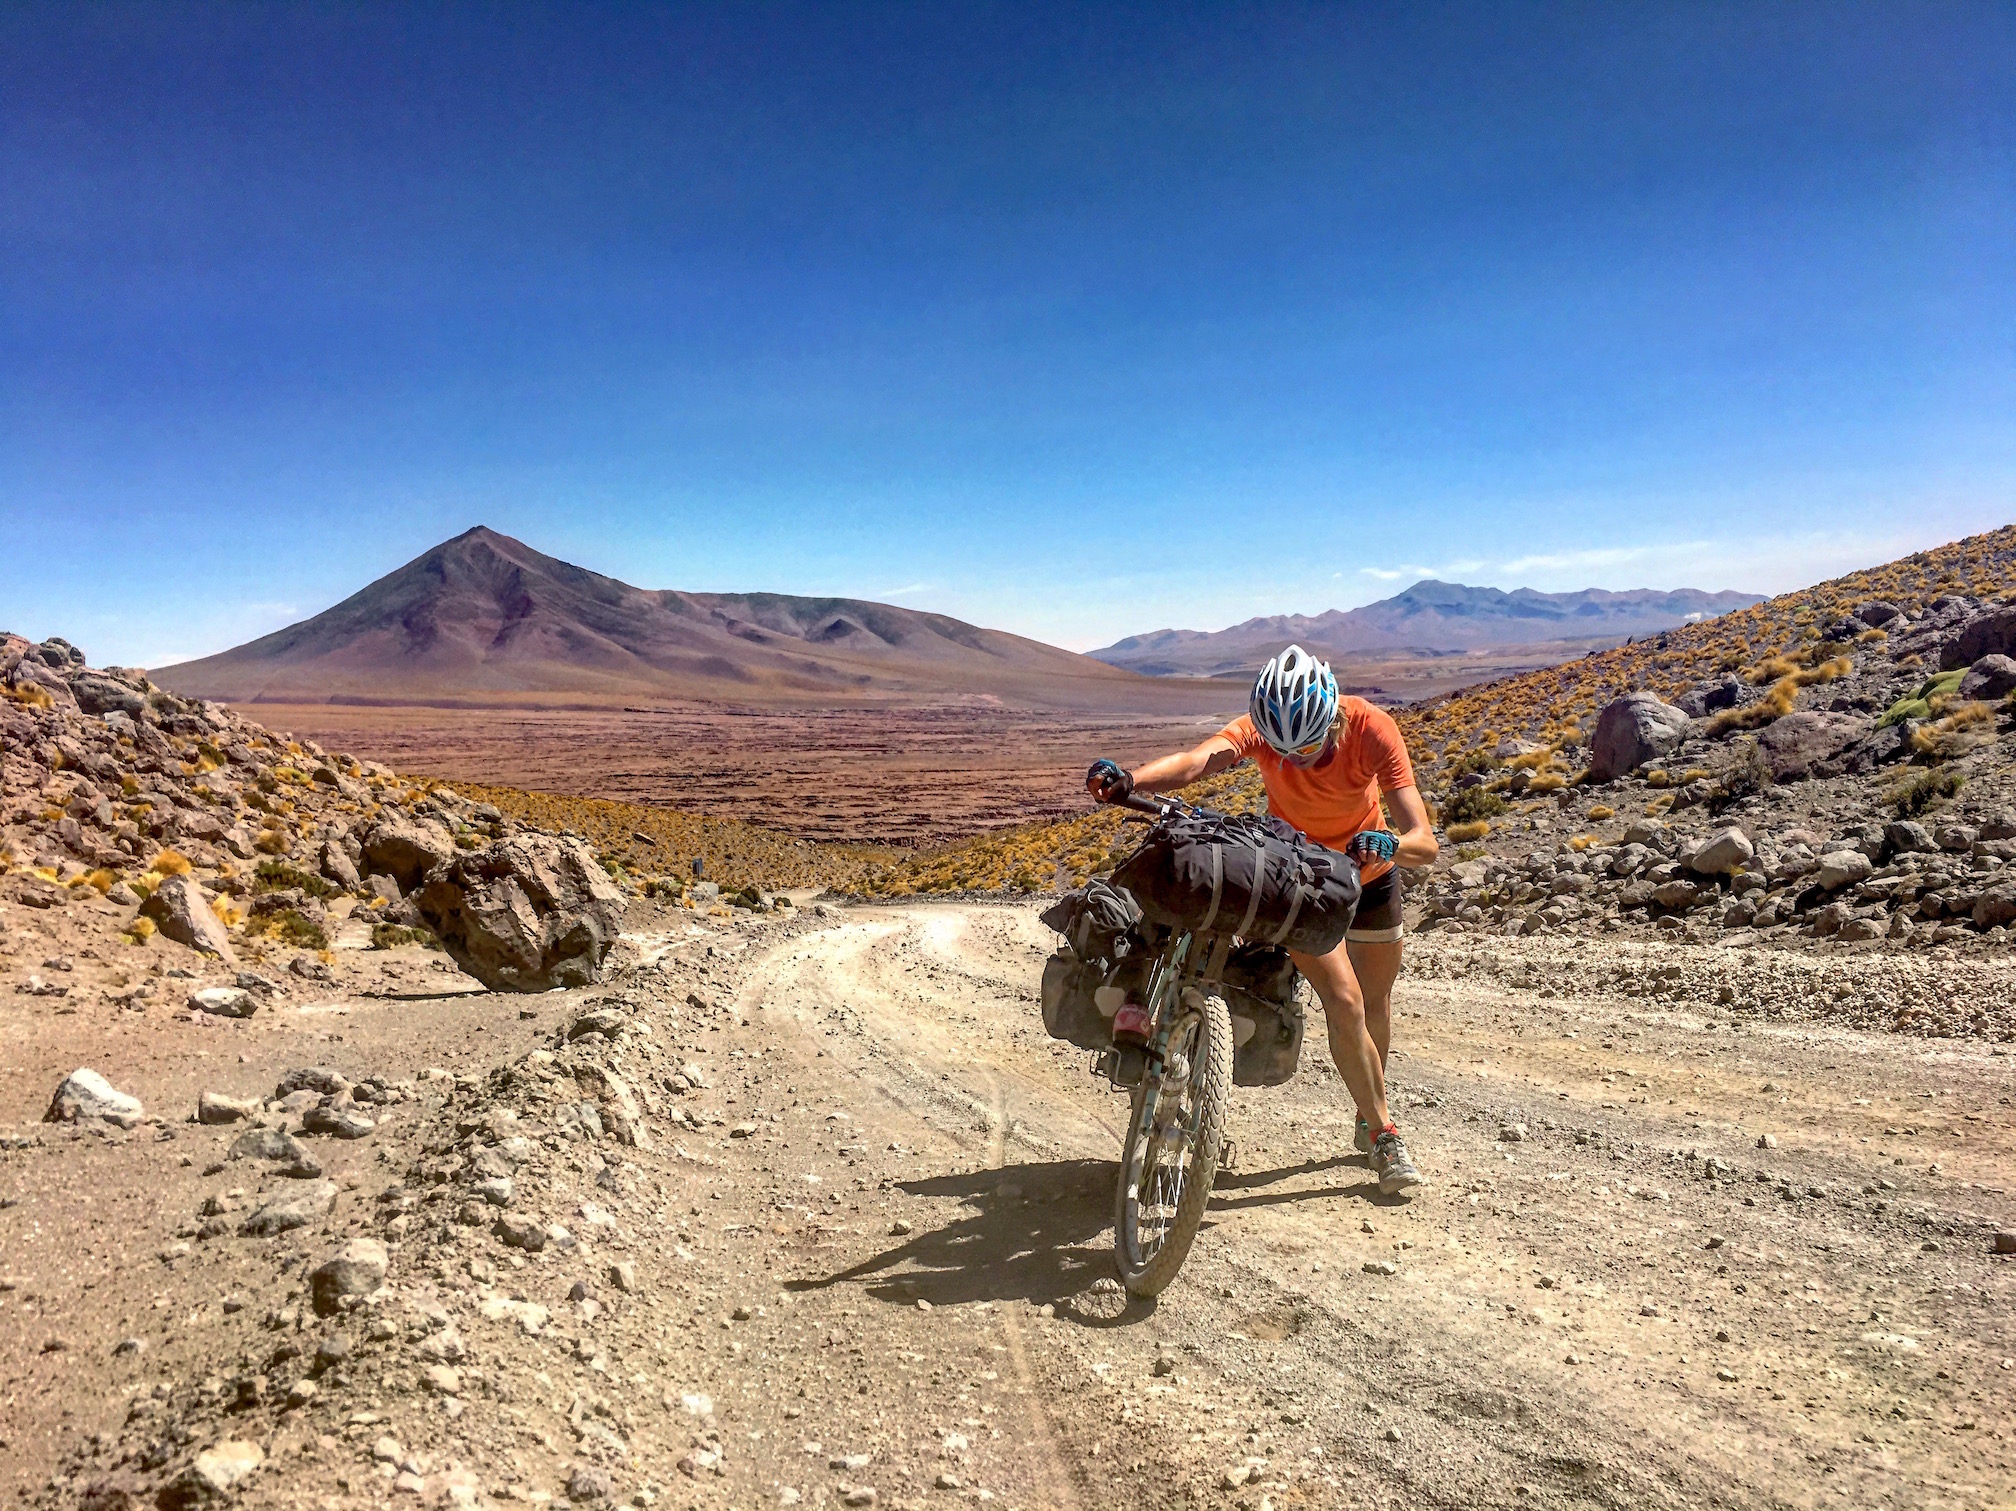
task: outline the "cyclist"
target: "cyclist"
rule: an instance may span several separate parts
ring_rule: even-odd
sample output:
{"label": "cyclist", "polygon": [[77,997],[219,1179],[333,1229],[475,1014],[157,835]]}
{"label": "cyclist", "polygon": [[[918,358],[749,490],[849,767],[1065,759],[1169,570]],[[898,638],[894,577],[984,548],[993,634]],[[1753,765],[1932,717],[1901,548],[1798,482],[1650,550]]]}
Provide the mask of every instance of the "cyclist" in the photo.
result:
{"label": "cyclist", "polygon": [[[1322,958],[1291,951],[1295,965],[1314,987],[1324,1007],[1332,1056],[1358,1107],[1355,1146],[1367,1155],[1384,1193],[1393,1194],[1423,1181],[1389,1112],[1383,1075],[1391,1034],[1391,993],[1402,959],[1402,898],[1398,868],[1430,865],[1439,852],[1402,737],[1391,715],[1358,697],[1341,697],[1329,666],[1292,645],[1268,662],[1255,681],[1247,714],[1191,750],[1158,758],[1129,773],[1111,760],[1096,761],[1086,776],[1088,789],[1102,802],[1119,802],[1131,793],[1173,791],[1252,758],[1262,772],[1270,811],[1322,845],[1349,853],[1361,865],[1362,898],[1344,944]],[[1381,823],[1379,802],[1383,793],[1397,833]]]}

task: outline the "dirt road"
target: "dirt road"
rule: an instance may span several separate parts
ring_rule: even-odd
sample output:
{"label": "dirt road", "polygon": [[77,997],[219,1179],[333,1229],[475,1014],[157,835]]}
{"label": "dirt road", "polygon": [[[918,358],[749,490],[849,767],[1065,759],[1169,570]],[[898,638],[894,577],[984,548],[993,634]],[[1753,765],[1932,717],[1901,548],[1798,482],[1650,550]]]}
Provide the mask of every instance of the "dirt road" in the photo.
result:
{"label": "dirt road", "polygon": [[[183,1380],[158,1393],[189,1444],[249,1437],[267,1461],[242,1492],[254,1502],[349,1507],[394,1499],[630,1501],[678,1505],[999,1503],[1005,1507],[1998,1506],[2016,1501],[2014,1260],[1991,1257],[1992,1231],[2012,1221],[2012,1059],[1992,1046],[1737,1021],[1712,1005],[1560,996],[1460,979],[1402,982],[1395,1101],[1432,1184],[1410,1202],[1383,1198],[1349,1145],[1351,1105],[1315,1043],[1288,1087],[1235,1094],[1237,1157],[1185,1272],[1155,1308],[1129,1306],[1109,1278],[1111,1186],[1125,1104],[1042,1034],[1032,989],[1051,939],[1028,908],[946,905],[847,911],[784,925],[664,924],[618,990],[537,999],[542,1029],[588,997],[630,1019],[601,1054],[649,1107],[634,1146],[572,1140],[555,1091],[588,1039],[484,1082],[465,1076],[362,1159],[334,1224],[386,1225],[395,1244],[387,1289],[367,1311],[300,1323],[304,1358],[332,1330],[356,1345],[306,1405],[234,1409]],[[96,1377],[100,1422],[81,1407],[50,1504],[127,1473],[158,1422],[118,1428],[126,1400],[153,1389],[145,1355]],[[562,1227],[537,1253],[504,1248],[483,1223],[453,1220],[452,1167],[503,1128],[527,1132],[512,1209]],[[262,1368],[289,1269],[328,1248],[327,1235],[272,1240],[266,1298],[244,1262],[229,1274],[242,1309],[207,1324],[219,1370]],[[1509,941],[1545,982],[1546,950],[1605,946]]]}
{"label": "dirt road", "polygon": [[[2012,1494],[2010,1264],[1990,1259],[1982,1219],[2009,1216],[2011,1059],[1978,1049],[1794,1028],[1749,1033],[1723,1015],[1433,983],[1402,989],[1394,1088],[1435,1185],[1411,1202],[1384,1200],[1348,1146],[1352,1106],[1317,1050],[1288,1088],[1238,1092],[1232,1128],[1241,1152],[1183,1280],[1151,1314],[1102,1331],[1043,1325],[1052,1439],[1085,1484],[1113,1485],[1096,1457],[1142,1467],[1131,1501],[1157,1505],[1170,1483],[1209,1487],[1252,1457],[1268,1460],[1262,1476],[1325,1504],[1346,1487],[1366,1503],[1481,1503],[1998,1504]],[[1009,1340],[1022,1307],[1075,1307],[1107,1265],[1111,1167],[1125,1106],[1040,1033],[1028,987],[1050,938],[1027,912],[948,908],[882,913],[784,948],[754,975],[748,1006],[816,1038],[859,1090],[850,1102],[877,1143],[920,1123],[1002,1171],[898,1182],[899,1192],[963,1205],[834,1277],[872,1296],[1001,1305]]]}

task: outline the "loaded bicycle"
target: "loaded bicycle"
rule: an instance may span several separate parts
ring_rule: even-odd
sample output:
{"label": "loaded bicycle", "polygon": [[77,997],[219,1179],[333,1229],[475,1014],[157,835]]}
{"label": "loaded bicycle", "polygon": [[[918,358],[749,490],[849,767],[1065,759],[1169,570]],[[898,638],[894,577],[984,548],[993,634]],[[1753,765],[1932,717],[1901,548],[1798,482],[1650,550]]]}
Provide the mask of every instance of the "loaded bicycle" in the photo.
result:
{"label": "loaded bicycle", "polygon": [[1346,857],[1308,843],[1271,820],[1218,813],[1169,797],[1129,795],[1121,805],[1156,819],[1145,842],[1107,879],[1070,893],[1043,916],[1068,942],[1045,966],[1042,1000],[1047,1031],[1093,1052],[1092,1071],[1132,1099],[1115,1198],[1115,1260],[1123,1285],[1136,1296],[1155,1296],[1176,1277],[1196,1237],[1228,1142],[1224,1125],[1232,1085],[1278,1085],[1296,1072],[1304,1029],[1296,972],[1284,946],[1324,952],[1342,937],[1358,898],[1357,866]]}

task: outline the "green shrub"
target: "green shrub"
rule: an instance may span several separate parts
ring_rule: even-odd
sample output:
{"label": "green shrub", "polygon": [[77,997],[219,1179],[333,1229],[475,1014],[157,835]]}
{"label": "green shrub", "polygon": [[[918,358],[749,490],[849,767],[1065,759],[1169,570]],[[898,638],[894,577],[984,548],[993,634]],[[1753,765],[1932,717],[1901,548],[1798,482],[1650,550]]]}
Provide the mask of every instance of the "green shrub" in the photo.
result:
{"label": "green shrub", "polygon": [[1504,797],[1481,786],[1458,789],[1440,809],[1440,816],[1444,826],[1456,826],[1469,824],[1503,815],[1508,806]]}
{"label": "green shrub", "polygon": [[410,944],[418,944],[431,949],[441,949],[439,939],[427,929],[380,922],[372,926],[371,947],[380,950],[391,949]]}
{"label": "green shrub", "polygon": [[1453,779],[1469,774],[1484,774],[1495,770],[1499,764],[1488,749],[1478,748],[1470,751],[1453,761],[1447,774]]}
{"label": "green shrub", "polygon": [[329,939],[322,927],[296,910],[287,909],[257,917],[252,925],[248,925],[247,933],[254,932],[298,948],[321,950],[329,947]]}
{"label": "green shrub", "polygon": [[320,898],[333,895],[338,889],[320,875],[308,872],[277,858],[261,860],[255,871],[254,887],[256,891],[270,891],[297,888],[309,895]]}
{"label": "green shrub", "polygon": [[1889,727],[1907,720],[1922,720],[1931,716],[1933,698],[1953,696],[1965,674],[1965,669],[1958,669],[1937,675],[1925,681],[1908,697],[1892,705],[1878,720],[1878,727]]}
{"label": "green shrub", "polygon": [[1966,783],[1964,774],[1948,769],[1921,769],[1910,775],[1889,793],[1889,801],[1894,811],[1901,817],[1916,817],[1935,803],[1955,796]]}

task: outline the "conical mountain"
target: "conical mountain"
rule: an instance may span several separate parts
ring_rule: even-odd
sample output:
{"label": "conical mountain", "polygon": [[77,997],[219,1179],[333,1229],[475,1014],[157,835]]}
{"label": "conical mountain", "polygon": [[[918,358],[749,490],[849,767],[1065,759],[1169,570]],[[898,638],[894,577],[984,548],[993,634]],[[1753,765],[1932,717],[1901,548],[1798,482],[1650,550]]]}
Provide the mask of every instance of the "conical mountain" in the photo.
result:
{"label": "conical mountain", "polygon": [[[642,699],[699,699],[749,703],[830,702],[838,698],[928,700],[972,695],[1050,707],[1171,706],[1166,694],[1139,677],[1046,644],[939,615],[856,599],[644,590],[540,553],[514,539],[480,527],[447,541],[316,616],[217,655],[156,670],[155,680],[176,691],[230,702],[613,703]],[[1223,696],[1198,690],[1199,707]]]}

